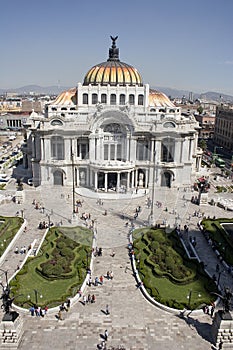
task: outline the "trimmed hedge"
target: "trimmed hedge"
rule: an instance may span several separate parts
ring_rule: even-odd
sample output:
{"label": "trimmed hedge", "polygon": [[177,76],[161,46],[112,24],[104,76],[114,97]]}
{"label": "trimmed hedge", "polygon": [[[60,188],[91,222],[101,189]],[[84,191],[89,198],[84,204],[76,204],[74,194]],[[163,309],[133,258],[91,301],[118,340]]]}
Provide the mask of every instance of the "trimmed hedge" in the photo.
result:
{"label": "trimmed hedge", "polygon": [[[63,228],[51,228],[48,233],[43,243],[39,253],[36,257],[29,258],[24,266],[10,283],[12,292],[15,297],[15,303],[24,307],[35,303],[35,296],[33,292],[38,290],[44,297],[37,302],[41,306],[45,306],[52,307],[58,305],[63,302],[68,298],[73,296],[80,288],[86,275],[88,259],[87,256],[91,257],[92,232],[88,230],[83,231],[81,227],[76,227],[71,230]],[[81,242],[89,243],[89,245],[82,245]],[[28,301],[27,295],[30,295],[30,300]]]}
{"label": "trimmed hedge", "polygon": [[[159,302],[171,307],[180,309],[190,307],[193,309],[199,307],[204,303],[209,303],[214,299],[210,292],[217,292],[216,286],[203,270],[203,266],[196,261],[189,260],[177,235],[174,231],[168,234],[164,230],[160,229],[155,230],[147,228],[137,230],[133,231],[135,259],[141,280],[143,281],[145,287],[150,295]],[[202,297],[198,297],[194,291],[190,306],[187,297],[190,292],[190,290],[199,290]]]}

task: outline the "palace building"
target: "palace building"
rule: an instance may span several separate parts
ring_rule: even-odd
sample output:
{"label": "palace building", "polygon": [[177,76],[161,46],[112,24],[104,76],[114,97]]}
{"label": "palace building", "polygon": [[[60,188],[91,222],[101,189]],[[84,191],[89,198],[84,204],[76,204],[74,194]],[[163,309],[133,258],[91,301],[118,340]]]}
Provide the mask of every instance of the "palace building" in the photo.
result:
{"label": "palace building", "polygon": [[46,185],[52,185],[86,187],[93,190],[106,192],[113,191],[124,193],[133,189],[148,189],[163,186],[171,188],[191,184],[191,175],[200,169],[201,154],[197,147],[198,131],[199,127],[193,115],[183,116],[180,107],[176,107],[165,94],[150,88],[148,84],[144,84],[141,75],[135,67],[121,61],[119,57],[119,50],[116,46],[117,37],[111,37],[112,43],[107,61],[94,65],[86,74],[82,83],[78,83],[76,87],[62,93],[52,102],[47,105],[43,114],[32,112],[27,125],[27,139],[23,145],[24,159],[24,164],[29,170],[35,186]]}

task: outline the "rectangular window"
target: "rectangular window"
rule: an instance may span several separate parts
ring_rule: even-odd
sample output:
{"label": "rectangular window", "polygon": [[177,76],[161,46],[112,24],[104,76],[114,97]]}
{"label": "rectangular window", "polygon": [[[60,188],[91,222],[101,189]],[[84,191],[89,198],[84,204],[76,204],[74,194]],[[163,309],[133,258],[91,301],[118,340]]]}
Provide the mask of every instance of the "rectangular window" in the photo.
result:
{"label": "rectangular window", "polygon": [[108,146],[106,143],[104,146],[104,160],[108,160]]}
{"label": "rectangular window", "polygon": [[122,145],[121,144],[117,144],[117,160],[121,161],[122,159]]}
{"label": "rectangular window", "polygon": [[110,160],[115,160],[115,146],[116,145],[112,144],[110,146]]}

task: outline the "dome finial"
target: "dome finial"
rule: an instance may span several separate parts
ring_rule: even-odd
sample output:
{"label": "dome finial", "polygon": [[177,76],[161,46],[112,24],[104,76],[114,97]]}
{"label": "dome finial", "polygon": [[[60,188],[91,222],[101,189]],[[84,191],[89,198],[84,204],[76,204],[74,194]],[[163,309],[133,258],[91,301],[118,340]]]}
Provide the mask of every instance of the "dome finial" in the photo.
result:
{"label": "dome finial", "polygon": [[119,61],[119,50],[116,46],[116,41],[118,38],[118,36],[112,37],[114,36],[110,36],[110,37],[112,40],[112,46],[109,50],[109,57],[108,61]]}

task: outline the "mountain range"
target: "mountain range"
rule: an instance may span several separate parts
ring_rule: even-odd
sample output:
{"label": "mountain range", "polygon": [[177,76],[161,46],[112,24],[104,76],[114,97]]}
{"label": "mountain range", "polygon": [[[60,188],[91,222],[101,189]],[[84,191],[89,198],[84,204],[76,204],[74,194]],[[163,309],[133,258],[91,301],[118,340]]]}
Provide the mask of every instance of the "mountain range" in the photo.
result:
{"label": "mountain range", "polygon": [[[44,95],[50,94],[57,95],[63,91],[70,89],[72,87],[62,86],[50,86],[44,87],[37,85],[29,85],[21,87],[12,89],[0,89],[0,95],[3,95],[8,92],[16,93],[20,95],[37,94],[46,94]],[[224,102],[233,103],[233,96],[225,94],[218,92],[212,92],[208,91],[204,93],[193,92],[193,99],[203,99],[209,101]],[[190,91],[186,90],[182,90],[166,87],[152,87],[155,89],[160,91],[164,93],[171,98],[181,98],[184,96],[187,98],[189,98]]]}

